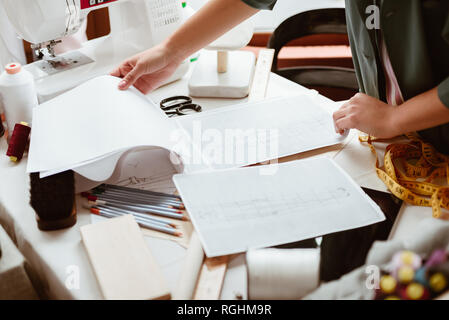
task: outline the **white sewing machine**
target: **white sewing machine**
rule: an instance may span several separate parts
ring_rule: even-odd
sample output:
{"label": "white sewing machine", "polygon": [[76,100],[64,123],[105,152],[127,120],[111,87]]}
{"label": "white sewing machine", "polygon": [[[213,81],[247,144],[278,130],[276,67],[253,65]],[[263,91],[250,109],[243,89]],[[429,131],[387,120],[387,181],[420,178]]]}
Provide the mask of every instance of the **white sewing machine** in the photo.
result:
{"label": "white sewing machine", "polygon": [[[0,0],[3,5],[12,24],[20,37],[31,43],[33,48],[42,59],[25,67],[34,75],[40,104],[96,76],[109,73],[116,66],[126,58],[151,47],[160,42],[177,29],[182,22],[182,4],[180,0],[34,0]],[[111,32],[106,36],[85,42],[80,49],[71,51],[58,56],[54,55],[54,46],[59,43],[61,39],[77,32],[85,21],[89,12],[104,7],[109,7],[109,12]],[[188,71],[189,64],[186,60],[166,83],[171,82],[180,78]]]}

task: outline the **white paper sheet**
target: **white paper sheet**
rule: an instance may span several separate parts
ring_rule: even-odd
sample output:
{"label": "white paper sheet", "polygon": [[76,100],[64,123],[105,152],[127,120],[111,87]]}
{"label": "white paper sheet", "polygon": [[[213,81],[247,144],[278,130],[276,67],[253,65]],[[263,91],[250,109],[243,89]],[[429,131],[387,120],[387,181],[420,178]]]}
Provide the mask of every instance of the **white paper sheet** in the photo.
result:
{"label": "white paper sheet", "polygon": [[347,137],[335,133],[331,115],[307,95],[298,95],[270,99],[259,102],[227,107],[202,114],[198,114],[181,117],[176,119],[180,127],[182,127],[203,156],[202,161],[214,169],[221,169],[238,167],[261,162],[341,143]]}
{"label": "white paper sheet", "polygon": [[170,139],[170,133],[177,127],[161,111],[159,107],[150,102],[146,97],[134,88],[126,91],[121,91],[117,89],[119,78],[108,76],[103,76],[91,80],[70,91],[47,102],[34,109],[33,120],[33,126],[27,172],[38,172],[58,169],[77,165],[96,158],[102,158],[104,155],[140,146],[157,146],[169,149],[174,142]]}
{"label": "white paper sheet", "polygon": [[346,173],[331,160],[326,158],[312,159],[271,165],[278,167],[273,175],[260,175],[261,166],[192,174],[179,174],[174,176],[174,182],[182,198],[201,240],[207,256],[211,257],[236,253],[253,249],[298,241],[331,233],[369,225],[386,219],[381,210]]}
{"label": "white paper sheet", "polygon": [[34,109],[33,126],[27,172],[40,172],[42,177],[73,169],[86,178],[95,181],[105,181],[111,177],[120,159],[131,150],[142,147],[160,147],[178,154],[182,159],[182,164],[174,163],[183,167],[185,172],[197,172],[206,170],[239,167],[306,151],[342,142],[344,138],[334,133],[331,115],[306,95],[270,99],[260,102],[224,107],[218,110],[201,112],[196,115],[179,117],[175,120],[167,118],[160,108],[134,88],[124,91],[117,90],[119,78],[103,76],[91,80],[68,92]]}

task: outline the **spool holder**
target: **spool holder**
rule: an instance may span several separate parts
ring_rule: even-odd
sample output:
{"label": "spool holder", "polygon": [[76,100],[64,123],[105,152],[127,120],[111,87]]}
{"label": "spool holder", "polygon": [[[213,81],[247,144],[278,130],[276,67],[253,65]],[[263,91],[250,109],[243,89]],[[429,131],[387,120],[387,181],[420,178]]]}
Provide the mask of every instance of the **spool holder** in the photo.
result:
{"label": "spool holder", "polygon": [[255,68],[255,56],[252,52],[246,51],[234,51],[220,50],[216,51],[204,50],[196,63],[191,77],[188,84],[189,90],[189,95],[196,97],[236,98],[243,98],[247,96],[251,86]]}

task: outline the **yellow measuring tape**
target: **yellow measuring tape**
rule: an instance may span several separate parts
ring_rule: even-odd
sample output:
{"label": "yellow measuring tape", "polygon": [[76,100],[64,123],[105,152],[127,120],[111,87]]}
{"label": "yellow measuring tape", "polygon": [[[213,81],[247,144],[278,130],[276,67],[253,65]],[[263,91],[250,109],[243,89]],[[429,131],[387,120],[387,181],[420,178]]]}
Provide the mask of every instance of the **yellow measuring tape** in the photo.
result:
{"label": "yellow measuring tape", "polygon": [[[360,142],[367,143],[373,153],[376,157],[376,172],[378,176],[395,196],[408,203],[415,205],[432,207],[433,216],[438,219],[441,215],[441,208],[449,209],[449,157],[438,152],[434,147],[420,139],[416,134],[407,134],[406,136],[410,141],[406,143],[401,143],[391,144],[387,146],[384,158],[384,164],[381,168],[377,152],[373,144],[374,141],[383,141],[370,136],[359,136]],[[434,180],[445,176],[447,185],[445,186],[433,183]]]}

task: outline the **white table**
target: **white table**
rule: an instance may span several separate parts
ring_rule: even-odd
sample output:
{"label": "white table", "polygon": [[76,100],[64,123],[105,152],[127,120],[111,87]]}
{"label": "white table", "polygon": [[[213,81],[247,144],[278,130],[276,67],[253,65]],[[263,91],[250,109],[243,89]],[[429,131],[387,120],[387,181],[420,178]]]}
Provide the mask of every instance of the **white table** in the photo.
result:
{"label": "white table", "polygon": [[23,256],[17,249],[2,227],[0,225],[0,243],[2,252],[2,256],[0,258],[0,300],[11,299],[37,299],[37,296],[31,281],[27,272],[27,265]]}
{"label": "white table", "polygon": [[[26,171],[26,157],[18,164],[11,163],[6,156],[0,156],[0,221],[41,280],[41,285],[37,289],[40,294],[55,299],[102,299],[101,293],[81,241],[79,230],[80,226],[90,223],[90,214],[80,205],[81,201],[77,201],[78,208],[78,223],[73,227],[65,230],[49,232],[42,232],[38,230],[33,209],[29,206],[29,179]],[[356,134],[352,133],[345,144],[313,151],[287,158],[286,160],[323,156],[332,157],[362,186],[385,191],[385,187],[375,174],[373,157],[368,148],[358,142]],[[235,299],[236,292],[246,296],[246,272],[243,255],[239,255],[230,262],[222,293],[222,299]],[[314,95],[317,100],[331,108],[336,106],[331,101],[307,89],[272,73],[267,93],[269,97],[301,92]],[[392,234],[395,238],[410,233],[414,224],[420,220],[431,216],[431,209],[404,205]],[[168,274],[178,274],[185,249],[170,241],[156,239],[152,242],[151,249],[156,258],[163,264],[168,263],[167,252],[174,253],[177,262],[176,267],[163,269]],[[150,94],[149,98],[156,102],[172,95],[187,94],[187,79],[186,78],[166,86]],[[194,99],[207,110],[235,103],[245,102],[246,99],[237,100],[221,99]],[[4,137],[0,141],[0,154],[5,155],[7,147]],[[174,276],[168,286],[173,288],[177,280]]]}

